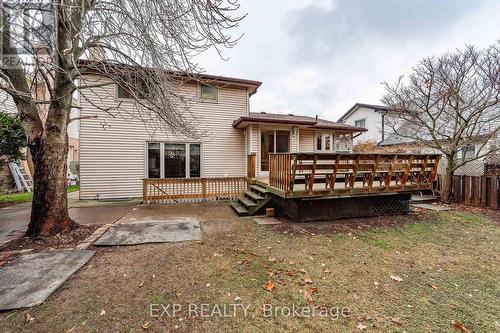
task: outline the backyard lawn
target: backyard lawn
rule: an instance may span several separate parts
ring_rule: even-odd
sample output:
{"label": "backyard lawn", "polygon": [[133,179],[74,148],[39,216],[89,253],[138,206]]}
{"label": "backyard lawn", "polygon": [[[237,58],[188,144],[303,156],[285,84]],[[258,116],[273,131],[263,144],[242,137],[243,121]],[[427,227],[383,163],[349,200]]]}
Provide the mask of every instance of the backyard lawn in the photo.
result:
{"label": "backyard lawn", "polygon": [[[500,329],[499,307],[500,293],[500,228],[492,219],[469,213],[453,212],[449,213],[415,213],[403,217],[377,218],[333,223],[285,224],[263,227],[245,218],[236,218],[232,221],[215,221],[202,223],[203,242],[99,248],[97,254],[43,304],[30,310],[19,310],[0,314],[0,324],[6,332],[195,332],[440,332],[494,332]],[[307,308],[316,314],[297,315],[287,311],[293,307],[300,310]],[[179,304],[180,310],[173,318],[172,304]],[[219,306],[213,317],[208,316]],[[225,304],[227,318],[222,312]]]}
{"label": "backyard lawn", "polygon": [[[33,192],[21,192],[23,193],[4,194],[0,194],[0,202],[17,203],[30,202],[32,199]],[[74,192],[79,190],[80,185],[71,185],[67,187],[67,192],[69,193]]]}

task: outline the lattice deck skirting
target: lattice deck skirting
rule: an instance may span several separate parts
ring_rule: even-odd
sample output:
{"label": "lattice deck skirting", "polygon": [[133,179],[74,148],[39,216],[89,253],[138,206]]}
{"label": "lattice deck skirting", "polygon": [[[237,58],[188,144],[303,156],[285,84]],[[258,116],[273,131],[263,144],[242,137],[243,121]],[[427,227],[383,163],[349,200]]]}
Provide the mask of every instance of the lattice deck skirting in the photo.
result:
{"label": "lattice deck skirting", "polygon": [[410,209],[410,202],[411,194],[407,193],[399,193],[395,194],[386,194],[365,196],[315,199],[285,199],[278,196],[274,196],[271,205],[277,208],[286,215],[297,222],[305,222],[335,220],[339,219],[376,216],[408,214]]}

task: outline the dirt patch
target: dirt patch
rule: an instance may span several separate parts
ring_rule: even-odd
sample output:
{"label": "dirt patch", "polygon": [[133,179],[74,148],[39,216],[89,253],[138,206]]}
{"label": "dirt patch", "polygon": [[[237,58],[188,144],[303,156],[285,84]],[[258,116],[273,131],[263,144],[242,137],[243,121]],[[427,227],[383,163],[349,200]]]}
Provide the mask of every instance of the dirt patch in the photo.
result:
{"label": "dirt patch", "polygon": [[388,228],[409,223],[418,223],[424,221],[433,221],[437,215],[422,209],[415,209],[409,215],[387,216],[383,216],[363,218],[342,219],[331,221],[295,223],[283,217],[279,217],[283,224],[274,226],[278,232],[288,233],[322,235],[350,234],[376,228]]}
{"label": "dirt patch", "polygon": [[475,214],[482,216],[486,218],[494,223],[498,225],[500,225],[500,210],[497,210],[491,209],[475,206],[463,204],[455,204],[451,206],[458,211]]}
{"label": "dirt patch", "polygon": [[0,208],[3,208],[12,206],[16,204],[18,204],[18,202],[10,201],[0,201]]}
{"label": "dirt patch", "polygon": [[9,243],[6,247],[2,248],[2,252],[11,251],[17,251],[25,249],[33,249],[33,252],[38,252],[46,250],[73,248],[92,234],[99,226],[89,226],[81,225],[80,227],[66,234],[60,234],[50,237],[41,237],[32,239],[27,237],[22,237]]}

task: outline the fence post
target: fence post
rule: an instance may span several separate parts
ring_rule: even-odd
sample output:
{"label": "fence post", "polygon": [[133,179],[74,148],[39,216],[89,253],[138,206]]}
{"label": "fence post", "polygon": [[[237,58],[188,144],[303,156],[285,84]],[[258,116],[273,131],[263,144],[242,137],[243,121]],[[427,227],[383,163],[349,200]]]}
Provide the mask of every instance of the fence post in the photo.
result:
{"label": "fence post", "polygon": [[148,203],[147,196],[147,179],[143,179],[143,204],[147,204]]}
{"label": "fence post", "polygon": [[490,204],[490,208],[495,209],[499,208],[498,207],[498,197],[497,180],[497,176],[496,174],[492,174],[491,176],[490,189],[491,187]]}
{"label": "fence post", "polygon": [[207,200],[207,179],[205,178],[201,178],[202,195],[202,200],[205,201]]}

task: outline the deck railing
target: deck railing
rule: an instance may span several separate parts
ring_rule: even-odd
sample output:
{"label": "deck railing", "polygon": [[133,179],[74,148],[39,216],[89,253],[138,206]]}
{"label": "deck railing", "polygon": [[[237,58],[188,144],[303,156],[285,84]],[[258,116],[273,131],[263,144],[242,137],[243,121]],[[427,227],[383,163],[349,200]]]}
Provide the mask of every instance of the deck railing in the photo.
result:
{"label": "deck railing", "polygon": [[416,189],[430,189],[437,173],[440,155],[436,154],[382,154],[330,153],[271,153],[269,157],[270,166],[269,177],[269,185],[275,188],[279,192],[287,194],[299,192],[304,193],[346,193],[381,191],[400,191]]}
{"label": "deck railing", "polygon": [[165,178],[143,179],[143,203],[147,204],[154,203],[158,204],[182,202],[213,201],[226,200],[234,200],[246,190],[247,186],[247,177],[220,177],[218,178]]}

